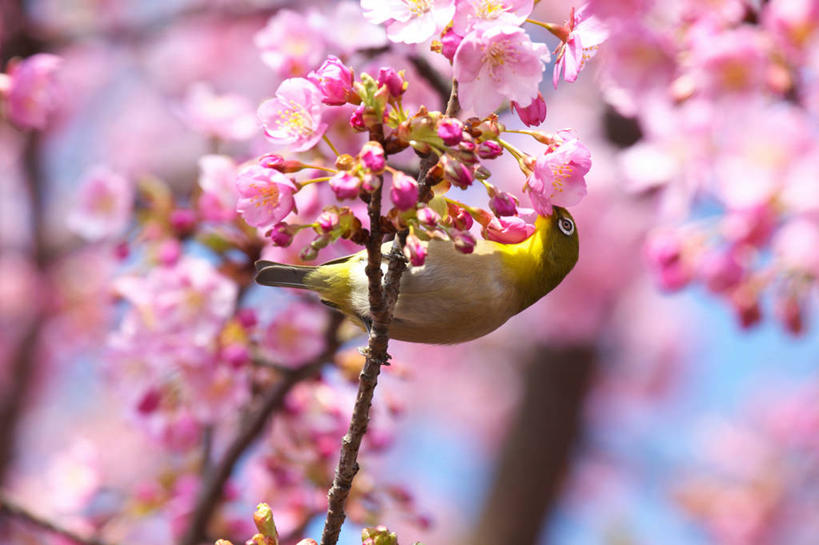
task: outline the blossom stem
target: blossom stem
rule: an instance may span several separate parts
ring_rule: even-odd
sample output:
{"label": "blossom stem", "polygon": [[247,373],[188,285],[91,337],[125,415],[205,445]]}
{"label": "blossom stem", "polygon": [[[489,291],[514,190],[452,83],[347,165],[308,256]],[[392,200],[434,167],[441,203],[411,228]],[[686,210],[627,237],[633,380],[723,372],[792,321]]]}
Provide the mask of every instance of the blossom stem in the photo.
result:
{"label": "blossom stem", "polygon": [[304,164],[304,167],[307,168],[329,172],[335,174],[339,172],[337,169],[335,169],[323,166],[310,164]]}
{"label": "blossom stem", "polygon": [[322,138],[327,144],[331,149],[336,156],[339,156],[340,154],[336,148],[332,143],[326,134],[325,133],[322,137]]}
{"label": "blossom stem", "polygon": [[298,184],[301,187],[314,183],[329,181],[332,177],[318,177],[316,178],[309,179],[307,180],[299,181]]}
{"label": "blossom stem", "polygon": [[497,141],[519,161],[522,159],[525,154],[519,150],[514,146],[508,142],[501,139],[498,139]]}

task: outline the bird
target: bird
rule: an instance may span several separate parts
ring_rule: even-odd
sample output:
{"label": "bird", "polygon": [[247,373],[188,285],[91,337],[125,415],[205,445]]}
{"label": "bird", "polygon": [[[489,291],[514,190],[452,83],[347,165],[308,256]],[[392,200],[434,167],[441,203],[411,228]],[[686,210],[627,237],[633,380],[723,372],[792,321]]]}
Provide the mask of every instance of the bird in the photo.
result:
{"label": "bird", "polygon": [[[433,239],[428,242],[426,260],[422,266],[409,266],[402,276],[389,332],[390,339],[427,344],[457,344],[475,339],[494,331],[512,317],[532,305],[556,287],[574,267],[579,257],[579,239],[574,219],[566,209],[555,206],[551,216],[537,216],[534,232],[526,239],[516,244],[505,244],[488,240],[479,240],[471,254],[465,254],[457,250],[452,242]],[[368,281],[365,271],[368,254],[364,251],[315,266],[291,265],[262,260],[256,262],[256,282],[261,285],[307,289],[317,293],[323,303],[353,318],[361,326],[369,330],[371,319],[369,312]],[[387,256],[391,242],[383,246],[384,258],[382,269],[386,272]]]}

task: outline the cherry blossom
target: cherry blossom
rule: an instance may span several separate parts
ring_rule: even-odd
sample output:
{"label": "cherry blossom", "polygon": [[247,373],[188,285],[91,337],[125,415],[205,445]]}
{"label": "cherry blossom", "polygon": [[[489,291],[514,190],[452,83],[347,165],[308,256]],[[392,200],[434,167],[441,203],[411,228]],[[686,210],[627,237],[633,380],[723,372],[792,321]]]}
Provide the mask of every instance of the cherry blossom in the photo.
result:
{"label": "cherry blossom", "polygon": [[553,84],[556,89],[561,73],[565,81],[574,82],[587,61],[594,57],[598,48],[608,37],[608,31],[601,20],[589,13],[590,9],[588,4],[576,11],[572,9],[569,21],[559,34],[562,42],[555,54],[556,58],[553,74]]}
{"label": "cherry blossom", "polygon": [[62,63],[61,58],[52,54],[40,53],[10,64],[7,74],[0,74],[0,97],[5,98],[7,113],[12,122],[23,128],[43,129],[61,104],[62,93],[57,82],[57,73]]}
{"label": "cherry blossom", "polygon": [[204,219],[215,222],[231,220],[236,214],[236,207],[238,196],[236,185],[237,171],[237,166],[231,158],[223,155],[204,155],[199,160],[199,167],[200,173],[198,181],[202,193],[197,202],[198,208]]}
{"label": "cherry blossom", "polygon": [[563,206],[572,206],[578,203],[586,194],[586,185],[584,177],[591,167],[590,151],[576,138],[570,137],[536,158],[532,174],[528,178],[526,184],[533,206],[537,212],[543,215],[550,215],[552,211],[552,205]]}
{"label": "cherry blossom", "polygon": [[524,30],[511,24],[477,28],[467,35],[461,43],[455,55],[453,66],[454,74],[459,83],[460,100],[463,107],[484,115],[498,107],[503,100],[507,99],[526,104],[537,98],[539,84],[541,80],[545,62],[549,62],[550,56],[545,44],[532,42]]}
{"label": "cherry blossom", "polygon": [[207,83],[200,82],[190,87],[185,100],[183,112],[186,122],[194,129],[208,136],[228,140],[245,140],[250,138],[255,134],[257,127],[251,103],[244,96],[233,94],[216,95]]}
{"label": "cherry blossom", "polygon": [[458,0],[452,26],[453,31],[462,36],[468,34],[475,26],[483,24],[502,24],[521,25],[531,13],[534,5],[534,0]]}
{"label": "cherry blossom", "polygon": [[250,165],[240,170],[236,179],[236,186],[239,196],[236,209],[250,225],[261,227],[271,226],[285,218],[294,208],[293,194],[296,190],[295,184],[281,172],[256,165]]}
{"label": "cherry blossom", "polygon": [[451,21],[455,11],[455,0],[361,0],[361,5],[365,18],[372,23],[377,24],[386,23],[387,36],[392,41],[412,44],[423,42],[440,32]]}
{"label": "cherry blossom", "polygon": [[91,169],[81,180],[76,204],[66,219],[68,228],[90,241],[116,237],[123,234],[130,221],[134,198],[134,190],[131,181],[103,166],[98,166]]}
{"label": "cherry blossom", "polygon": [[281,83],[274,98],[266,100],[259,106],[257,114],[264,128],[265,134],[274,145],[294,151],[304,151],[313,147],[320,140],[327,128],[327,124],[322,122],[322,93],[313,83],[304,78],[291,78]]}

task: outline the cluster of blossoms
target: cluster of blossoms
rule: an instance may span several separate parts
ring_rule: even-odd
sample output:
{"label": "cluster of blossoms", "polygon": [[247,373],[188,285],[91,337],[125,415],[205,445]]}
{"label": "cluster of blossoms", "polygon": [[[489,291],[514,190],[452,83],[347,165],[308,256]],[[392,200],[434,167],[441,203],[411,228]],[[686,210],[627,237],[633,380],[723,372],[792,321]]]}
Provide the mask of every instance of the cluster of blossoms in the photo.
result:
{"label": "cluster of blossoms", "polygon": [[3,105],[5,116],[15,125],[21,128],[43,129],[59,107],[61,95],[57,79],[57,73],[62,60],[56,55],[41,53],[24,59],[14,59],[7,64],[6,73],[0,73],[0,101]]}
{"label": "cluster of blossoms", "polygon": [[[816,59],[819,48],[819,14],[815,2],[772,1],[758,8],[746,2],[726,1],[717,9],[694,2],[681,2],[672,11],[643,7],[626,15],[616,3],[600,1],[594,5],[614,29],[605,57],[603,83],[605,96],[624,115],[636,117],[645,137],[620,155],[623,171],[636,191],[657,190],[666,226],[658,230],[647,242],[647,255],[661,286],[675,290],[697,281],[729,302],[744,327],[757,323],[762,317],[762,301],[771,293],[776,316],[791,333],[802,331],[806,307],[815,290],[819,269],[819,193],[816,189],[818,144]],[[682,222],[692,209],[699,219],[696,223]]]}
{"label": "cluster of blossoms", "polygon": [[[541,124],[547,108],[538,89],[549,53],[545,45],[532,42],[520,25],[528,19],[533,2],[497,2],[488,7],[479,2],[434,2],[417,9],[405,3],[362,2],[365,17],[373,23],[386,23],[387,35],[393,41],[416,43],[439,37],[431,46],[451,62],[459,103],[469,117],[461,121],[453,110],[446,114],[423,107],[408,113],[403,98],[410,85],[403,72],[389,67],[359,74],[337,57],[330,56],[310,73],[282,81],[273,98],[261,103],[257,114],[268,140],[276,150],[240,167],[236,176],[237,210],[249,225],[259,228],[276,246],[289,246],[297,233],[309,229],[316,234],[299,255],[304,260],[313,260],[321,249],[342,238],[358,243],[365,241],[369,218],[357,216],[355,206],[325,205],[317,215],[307,218],[297,210],[297,194],[317,183],[326,183],[339,201],[371,199],[380,190],[386,173],[390,176],[389,196],[393,207],[386,213],[385,229],[407,233],[405,251],[414,265],[424,264],[427,239],[451,240],[460,251],[470,254],[477,241],[469,229],[478,224],[483,238],[503,243],[519,243],[534,232],[534,214],[551,215],[553,206],[574,206],[586,195],[585,176],[591,165],[589,150],[569,131],[547,134],[534,130],[508,131],[492,111],[508,100],[527,126]],[[530,21],[547,28],[561,38],[554,84],[560,71],[571,82],[607,34],[600,22],[582,9],[572,13],[566,26]],[[532,207],[522,207],[517,196],[498,189],[488,181],[492,173],[484,163],[508,152],[518,163]],[[354,153],[339,153],[328,136],[329,120],[352,107],[347,129],[370,136]],[[421,158],[438,158],[415,178],[388,163],[387,158],[410,148]],[[489,211],[467,205],[448,194],[452,186],[465,190],[477,183],[485,188]],[[501,137],[506,132],[522,132],[546,147],[536,156],[523,152]],[[321,143],[335,154],[328,158]]]}

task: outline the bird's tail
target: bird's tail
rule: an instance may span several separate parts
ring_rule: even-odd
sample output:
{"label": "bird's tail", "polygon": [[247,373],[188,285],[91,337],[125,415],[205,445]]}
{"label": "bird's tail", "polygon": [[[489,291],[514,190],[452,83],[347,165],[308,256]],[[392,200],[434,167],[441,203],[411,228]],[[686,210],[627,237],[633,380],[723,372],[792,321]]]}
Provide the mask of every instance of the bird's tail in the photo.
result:
{"label": "bird's tail", "polygon": [[303,266],[283,264],[262,260],[255,262],[257,272],[255,280],[260,285],[299,288],[309,289],[304,282],[306,275],[318,267],[312,266]]}

